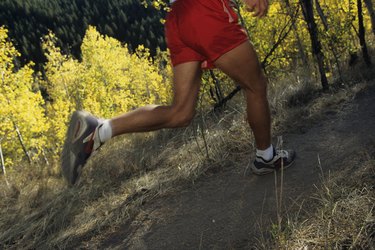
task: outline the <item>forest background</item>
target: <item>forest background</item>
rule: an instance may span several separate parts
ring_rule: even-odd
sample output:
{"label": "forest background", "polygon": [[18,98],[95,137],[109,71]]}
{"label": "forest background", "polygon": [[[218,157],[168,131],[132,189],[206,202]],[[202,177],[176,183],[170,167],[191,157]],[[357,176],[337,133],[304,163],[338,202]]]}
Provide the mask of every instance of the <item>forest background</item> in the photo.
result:
{"label": "forest background", "polygon": [[[103,1],[76,0],[72,1],[62,0],[51,1],[43,0],[3,0],[0,4],[0,68],[1,78],[0,101],[0,150],[2,171],[26,163],[58,163],[59,157],[69,115],[76,109],[85,109],[101,117],[110,117],[149,103],[165,104],[171,101],[171,72],[163,34],[163,21],[168,8],[167,4],[161,1],[146,2],[117,0]],[[240,15],[240,19],[257,51],[263,68],[271,80],[283,77],[297,68],[303,68],[327,90],[331,84],[344,84],[342,69],[349,64],[353,65],[363,58],[368,66],[372,64],[366,47],[374,47],[375,19],[371,0],[313,0],[306,1],[290,0],[273,0],[267,18],[257,19],[244,10],[239,0],[232,3]],[[203,110],[222,103],[239,90],[234,88],[232,82],[215,70],[204,74],[200,105]]]}

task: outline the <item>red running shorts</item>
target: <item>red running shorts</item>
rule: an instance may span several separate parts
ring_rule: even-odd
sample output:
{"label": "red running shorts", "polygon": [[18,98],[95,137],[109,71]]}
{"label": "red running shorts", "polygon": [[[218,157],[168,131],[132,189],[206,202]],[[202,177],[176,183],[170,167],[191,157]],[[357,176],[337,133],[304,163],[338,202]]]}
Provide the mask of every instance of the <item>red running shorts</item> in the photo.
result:
{"label": "red running shorts", "polygon": [[170,51],[172,65],[175,66],[182,63],[193,61],[198,61],[202,62],[202,68],[213,68],[215,60],[224,54],[248,40],[246,33],[238,23],[238,17],[232,8],[229,4],[229,0],[176,0],[171,7],[172,10],[168,13],[165,25],[165,34],[168,47]]}

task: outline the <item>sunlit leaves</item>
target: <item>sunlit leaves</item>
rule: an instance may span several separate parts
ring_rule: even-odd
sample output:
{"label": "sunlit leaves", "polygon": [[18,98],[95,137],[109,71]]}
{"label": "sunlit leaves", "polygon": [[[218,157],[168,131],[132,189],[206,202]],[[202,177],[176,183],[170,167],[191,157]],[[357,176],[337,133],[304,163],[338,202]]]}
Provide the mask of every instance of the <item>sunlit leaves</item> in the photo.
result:
{"label": "sunlit leaves", "polygon": [[27,149],[33,158],[37,158],[46,146],[47,140],[45,133],[48,129],[48,123],[45,116],[43,107],[44,101],[39,91],[35,90],[37,86],[35,80],[38,76],[33,76],[32,64],[27,65],[19,69],[15,69],[14,61],[19,55],[12,44],[8,39],[6,29],[0,27],[0,138],[4,152],[7,164],[20,162],[24,156],[16,131],[15,126],[19,128],[21,134],[25,142]]}
{"label": "sunlit leaves", "polygon": [[[288,35],[268,59],[267,63],[268,69],[268,73],[276,75],[281,71],[294,67],[298,63],[303,65],[301,53],[306,54],[312,61],[311,50],[311,44],[308,33],[306,24],[303,19],[302,12],[299,6],[299,0],[275,0],[271,2],[267,17],[261,19],[253,17],[252,14],[241,8],[241,13],[245,20],[245,24],[249,31],[251,41],[259,54],[260,60],[263,60],[268,54],[280,35],[293,23],[294,25]],[[328,29],[324,26],[322,21],[318,14],[316,5],[314,6],[315,16],[324,53],[328,62],[333,61],[335,56],[331,53],[337,53],[338,58],[344,60],[348,57],[350,53],[357,51],[360,47],[356,33],[357,25],[356,21],[357,13],[356,1],[352,0],[345,1],[335,0],[318,0],[321,6],[328,25]],[[368,14],[365,18],[366,29],[370,30],[371,23]],[[332,46],[335,47],[333,52]],[[240,0],[235,0],[240,3]]]}
{"label": "sunlit leaves", "polygon": [[140,45],[134,53],[130,53],[126,45],[122,45],[118,40],[100,34],[91,26],[87,31],[82,46],[82,61],[78,61],[69,56],[64,56],[54,43],[54,37],[51,33],[45,40],[44,46],[49,60],[46,66],[46,74],[47,80],[44,84],[51,99],[47,106],[53,134],[60,146],[64,137],[69,114],[76,109],[84,109],[98,116],[108,118],[150,103],[163,104],[169,102],[171,98],[170,69],[167,65],[166,58],[161,52],[153,60],[150,56],[149,50]]}
{"label": "sunlit leaves", "polygon": [[[52,153],[57,159],[65,136],[68,119],[72,111],[79,109],[87,110],[97,116],[108,118],[150,103],[161,104],[169,103],[171,99],[171,70],[166,52],[159,51],[155,57],[151,58],[148,48],[139,46],[133,54],[126,47],[117,40],[100,34],[91,26],[87,31],[82,46],[82,60],[78,61],[69,55],[64,55],[56,45],[57,38],[51,33],[43,39],[43,48],[48,61],[45,66],[45,76],[43,80],[32,69],[32,64],[16,69],[13,61],[19,54],[7,37],[7,30],[0,28],[0,71],[1,75],[0,106],[0,138],[8,165],[22,160],[24,154],[17,137],[15,126],[19,127],[28,150],[36,159],[44,149]],[[46,93],[46,104],[39,91],[40,86]]]}

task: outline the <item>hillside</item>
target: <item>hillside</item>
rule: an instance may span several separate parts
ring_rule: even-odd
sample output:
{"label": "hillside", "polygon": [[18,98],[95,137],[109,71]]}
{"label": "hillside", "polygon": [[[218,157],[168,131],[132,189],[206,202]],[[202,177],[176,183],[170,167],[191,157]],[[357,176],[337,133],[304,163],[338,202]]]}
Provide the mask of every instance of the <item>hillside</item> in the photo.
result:
{"label": "hillside", "polygon": [[[290,220],[298,220],[307,219],[306,224],[315,217],[314,210],[320,202],[329,207],[334,206],[316,199],[323,181],[324,185],[333,180],[338,181],[330,192],[332,200],[339,211],[330,211],[332,218],[332,235],[344,241],[338,245],[329,245],[334,249],[340,249],[353,243],[350,235],[357,236],[360,230],[373,230],[375,221],[373,206],[375,199],[373,187],[375,164],[375,133],[371,132],[375,127],[375,82],[371,81],[369,85],[357,92],[353,97],[345,96],[343,92],[327,97],[336,99],[336,103],[327,104],[324,114],[310,114],[320,118],[312,123],[310,119],[293,120],[282,134],[285,148],[295,148],[298,154],[298,158],[294,167],[285,171],[282,183],[279,175],[276,189],[274,175],[259,177],[247,173],[247,160],[219,162],[220,166],[211,168],[193,184],[175,187],[176,191],[148,201],[141,208],[130,220],[110,233],[101,232],[80,245],[88,248],[133,249],[250,249],[256,246],[261,249],[262,243],[272,240],[270,225],[277,225],[278,213],[282,214],[285,224]],[[319,248],[331,242],[316,236],[321,234],[319,224],[305,234],[295,239],[295,247],[314,246]],[[353,185],[369,195],[361,199],[371,199],[363,205],[357,197],[349,202],[358,202],[347,207],[340,203],[342,188],[348,189],[347,185]],[[356,219],[368,220],[369,226],[363,225],[364,229],[358,228],[351,224]],[[280,195],[280,186],[282,186],[282,205],[278,207],[277,200]],[[317,221],[322,224],[321,230],[325,230],[326,221]],[[266,250],[275,247],[263,245]],[[349,235],[339,235],[345,231]],[[288,249],[287,244],[280,247]],[[359,211],[368,211],[364,215]],[[315,199],[310,198],[313,193]],[[345,213],[345,218],[340,218]],[[340,222],[334,222],[339,218]]]}
{"label": "hillside", "polygon": [[[283,180],[272,175],[260,177],[250,174],[247,170],[247,165],[252,156],[251,138],[243,118],[241,96],[219,116],[211,115],[204,118],[198,117],[188,129],[175,130],[121,137],[104,146],[100,152],[87,163],[81,183],[76,188],[68,188],[62,178],[59,169],[41,166],[29,171],[9,174],[10,188],[1,178],[1,210],[0,223],[2,230],[0,236],[1,248],[28,248],[43,249],[47,248],[118,249],[248,249],[255,246],[262,249],[273,249],[279,244],[285,248],[292,243],[319,247],[329,243],[335,249],[352,245],[360,247],[368,246],[373,239],[369,238],[374,225],[373,205],[374,153],[375,134],[371,132],[375,126],[375,81],[352,85],[325,93],[321,93],[312,98],[299,98],[283,108],[275,105],[281,101],[285,102],[285,85],[279,82],[280,86],[271,88],[275,135],[282,135],[284,142],[281,147],[297,149],[298,157],[295,166],[285,171]],[[301,236],[293,232],[299,228],[309,231]],[[319,225],[308,226],[310,221]],[[321,236],[321,230],[328,233]]]}
{"label": "hillside", "polygon": [[[173,72],[167,50],[162,49],[164,45],[162,22],[163,12],[141,6],[142,1],[56,0],[1,0],[0,5],[0,62],[1,66],[0,113],[0,249],[299,249],[370,249],[374,242],[375,222],[374,210],[375,100],[374,38],[373,8],[362,1],[312,1],[289,0],[272,1],[266,18],[255,18],[237,1],[236,10],[257,52],[260,63],[269,79],[268,94],[272,117],[273,141],[278,148],[295,148],[298,159],[294,167],[276,175],[256,177],[247,170],[255,149],[253,136],[246,121],[246,103],[235,83],[218,70],[204,71],[195,119],[187,128],[124,135],[111,139],[89,160],[78,185],[68,186],[61,174],[61,152],[70,115],[76,110],[85,110],[99,117],[109,118],[148,104],[167,105],[173,101]],[[164,0],[154,0],[152,4],[157,5]]]}

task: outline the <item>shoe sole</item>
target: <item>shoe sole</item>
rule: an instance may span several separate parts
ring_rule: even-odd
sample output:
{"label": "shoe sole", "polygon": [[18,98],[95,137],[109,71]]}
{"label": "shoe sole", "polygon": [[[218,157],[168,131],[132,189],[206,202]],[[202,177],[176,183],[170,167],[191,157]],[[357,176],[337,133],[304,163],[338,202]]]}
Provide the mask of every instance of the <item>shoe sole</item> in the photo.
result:
{"label": "shoe sole", "polygon": [[[72,115],[69,124],[63,148],[61,160],[61,166],[63,175],[70,185],[74,185],[77,181],[81,174],[81,170],[83,166],[86,162],[88,157],[87,154],[83,153],[83,143],[78,142],[86,137],[92,129],[96,127],[97,123],[93,117],[88,113],[83,111],[75,111]],[[90,126],[91,118],[95,125]]]}
{"label": "shoe sole", "polygon": [[[266,175],[272,173],[276,171],[281,171],[281,169],[275,170],[277,169],[273,170],[260,172],[256,172],[251,166],[251,170],[253,174],[260,176]],[[295,162],[294,159],[291,163],[285,166],[283,166],[283,168],[284,170],[292,166]]]}
{"label": "shoe sole", "polygon": [[[256,175],[261,176],[266,175],[272,173],[276,171],[281,171],[281,167],[280,169],[272,169],[274,170],[270,169],[269,171],[265,170],[267,171],[258,171],[258,169],[254,170],[252,161],[250,164],[252,164],[250,168],[252,173]],[[294,151],[293,159],[288,165],[284,165],[282,169],[284,170],[292,166],[295,162],[296,157],[296,153]]]}

